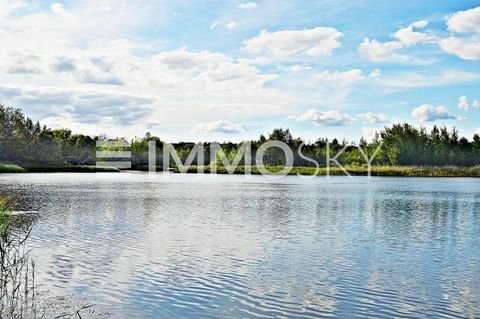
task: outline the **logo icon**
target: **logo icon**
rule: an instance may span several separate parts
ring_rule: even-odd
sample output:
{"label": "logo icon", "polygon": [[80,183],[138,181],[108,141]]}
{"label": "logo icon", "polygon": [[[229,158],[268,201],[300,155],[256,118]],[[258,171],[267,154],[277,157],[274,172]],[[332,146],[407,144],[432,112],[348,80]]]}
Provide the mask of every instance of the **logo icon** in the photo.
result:
{"label": "logo icon", "polygon": [[129,169],[132,167],[131,156],[131,144],[124,140],[110,140],[106,141],[96,141],[96,167],[114,167],[120,169]]}

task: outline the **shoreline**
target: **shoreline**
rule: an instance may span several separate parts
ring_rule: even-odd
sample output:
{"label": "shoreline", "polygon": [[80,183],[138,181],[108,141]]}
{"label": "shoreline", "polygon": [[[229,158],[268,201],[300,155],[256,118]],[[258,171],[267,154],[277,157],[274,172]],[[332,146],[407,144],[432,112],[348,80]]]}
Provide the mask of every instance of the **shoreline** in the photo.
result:
{"label": "shoreline", "polygon": [[[453,177],[476,178],[480,177],[480,167],[454,167],[450,166],[440,167],[401,166],[400,166],[372,166],[371,173],[371,177]],[[327,176],[327,167],[320,167],[317,174],[315,167],[293,167],[287,175],[290,176],[302,175],[307,176]],[[345,166],[346,171],[353,176],[368,176],[368,167],[357,167]],[[331,166],[329,172],[329,176],[346,176],[345,172],[340,168]],[[282,170],[283,167],[272,166],[274,167],[265,167],[274,174]],[[238,175],[246,174],[243,167],[238,167],[233,174]],[[191,167],[186,171],[189,173],[198,174],[197,167]],[[224,168],[219,167],[216,174],[229,174]],[[256,167],[252,167],[251,175],[260,175]],[[210,173],[210,167],[204,167],[204,173]],[[179,173],[178,169],[172,172]]]}
{"label": "shoreline", "polygon": [[[371,176],[380,177],[453,177],[476,178],[480,177],[480,166],[470,167],[441,166],[437,167],[413,166],[373,166],[371,170]],[[141,167],[125,170],[121,170],[114,167],[102,167],[82,165],[76,166],[49,166],[45,167],[37,166],[26,166],[24,167],[12,164],[0,164],[0,174],[5,173],[18,173],[22,174],[27,173],[108,173],[135,172],[148,172],[148,170]],[[286,175],[293,176],[299,175],[308,176],[327,176],[327,167],[320,167],[318,170],[314,167],[293,167]],[[368,176],[368,167],[360,166],[345,166],[346,171],[353,176]],[[205,174],[210,174],[212,170],[210,166],[199,167],[197,166],[192,166],[185,172],[191,174],[200,174],[197,169],[202,168]],[[330,166],[329,175],[334,176],[346,176],[345,172],[339,167],[334,166]],[[281,166],[267,166],[266,169],[273,175],[280,173],[284,168]],[[239,165],[231,175],[245,175],[245,167]],[[224,167],[218,167],[215,174],[224,175],[230,174]],[[261,175],[257,167],[253,166],[251,169],[251,175]],[[169,172],[180,174],[180,169],[174,168]],[[162,171],[161,167],[156,169],[158,172]]]}
{"label": "shoreline", "polygon": [[21,174],[28,173],[119,173],[122,171],[120,169],[113,167],[100,167],[88,165],[68,166],[21,166],[14,164],[0,164],[0,174],[5,173],[17,173]]}

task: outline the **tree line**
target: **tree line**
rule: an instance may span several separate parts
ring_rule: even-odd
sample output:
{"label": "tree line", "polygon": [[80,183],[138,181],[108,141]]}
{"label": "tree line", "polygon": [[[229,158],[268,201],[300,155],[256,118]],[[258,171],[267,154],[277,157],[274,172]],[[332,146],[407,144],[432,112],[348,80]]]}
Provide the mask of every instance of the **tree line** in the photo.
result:
{"label": "tree line", "polygon": [[[480,137],[477,133],[472,140],[459,136],[458,130],[435,126],[429,132],[423,127],[418,127],[405,123],[386,127],[378,133],[372,141],[368,142],[363,138],[357,143],[351,143],[345,140],[320,138],[314,142],[307,143],[299,138],[294,138],[288,129],[276,129],[266,136],[262,135],[257,140],[251,141],[252,149],[252,163],[255,164],[255,153],[264,142],[271,141],[282,141],[293,150],[295,166],[314,166],[313,162],[305,158],[312,158],[321,165],[326,165],[327,152],[331,152],[329,158],[336,156],[340,164],[353,166],[365,164],[365,159],[358,146],[370,157],[379,148],[372,164],[377,165],[412,166],[473,166],[480,165]],[[0,163],[12,163],[26,166],[95,165],[96,161],[97,141],[110,140],[105,136],[91,136],[80,134],[75,134],[69,129],[51,129],[25,116],[21,110],[0,105]],[[149,142],[155,141],[157,146],[157,163],[161,166],[163,143],[160,138],[148,133],[143,137],[127,141],[130,145],[132,167],[141,169],[147,167],[148,161]],[[266,165],[282,165],[286,162],[284,152],[277,148],[270,148],[265,154],[264,161]],[[181,160],[185,162],[196,143],[182,142],[173,144]],[[228,159],[232,162],[241,146],[236,143],[221,143],[222,149]],[[204,143],[204,156],[206,165],[211,163],[209,143]],[[126,139],[115,139],[126,142]],[[195,158],[193,164],[198,164]],[[213,161],[220,161],[217,157]]]}

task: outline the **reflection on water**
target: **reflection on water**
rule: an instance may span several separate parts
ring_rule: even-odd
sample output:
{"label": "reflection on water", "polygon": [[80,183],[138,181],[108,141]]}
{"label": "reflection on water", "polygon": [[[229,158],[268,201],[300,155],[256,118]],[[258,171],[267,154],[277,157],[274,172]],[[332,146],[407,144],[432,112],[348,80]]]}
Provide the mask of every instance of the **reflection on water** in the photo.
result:
{"label": "reflection on water", "polygon": [[31,241],[40,283],[57,294],[88,296],[114,313],[116,318],[317,318],[321,317],[420,318],[472,318],[480,316],[480,182],[473,179],[321,178],[306,181],[293,176],[274,182],[261,177],[243,178],[229,175],[203,179],[193,175],[154,179],[141,175],[30,174],[26,175],[0,175],[1,192],[19,197],[19,210],[39,210],[40,216]]}

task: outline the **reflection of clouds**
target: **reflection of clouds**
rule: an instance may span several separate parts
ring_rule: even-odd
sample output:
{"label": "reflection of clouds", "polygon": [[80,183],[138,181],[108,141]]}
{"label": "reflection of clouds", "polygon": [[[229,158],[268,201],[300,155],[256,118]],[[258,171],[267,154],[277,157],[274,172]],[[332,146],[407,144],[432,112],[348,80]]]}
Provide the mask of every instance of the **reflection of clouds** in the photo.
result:
{"label": "reflection of clouds", "polygon": [[444,294],[444,298],[448,304],[448,308],[454,312],[461,314],[466,317],[471,318],[476,318],[479,314],[479,310],[478,306],[479,300],[479,293],[473,289],[469,287],[459,287],[455,294],[450,295],[448,294]]}
{"label": "reflection of clouds", "polygon": [[276,182],[253,177],[246,181],[236,176],[220,176],[205,180],[193,175],[174,175],[167,179],[149,179],[145,174],[119,175],[58,175],[0,176],[2,188],[28,198],[27,202],[41,203],[41,218],[35,230],[33,242],[41,282],[59,293],[81,291],[97,298],[99,303],[114,304],[127,316],[163,314],[210,317],[274,316],[315,318],[328,315],[369,317],[381,312],[401,316],[435,316],[441,314],[447,317],[472,314],[479,308],[479,255],[477,246],[480,223],[476,217],[480,203],[477,193],[479,186],[471,184],[461,188],[458,183],[470,183],[466,180],[444,181],[443,190],[433,190],[438,180],[372,179],[356,179],[352,182],[340,178],[308,180],[289,178]]}

